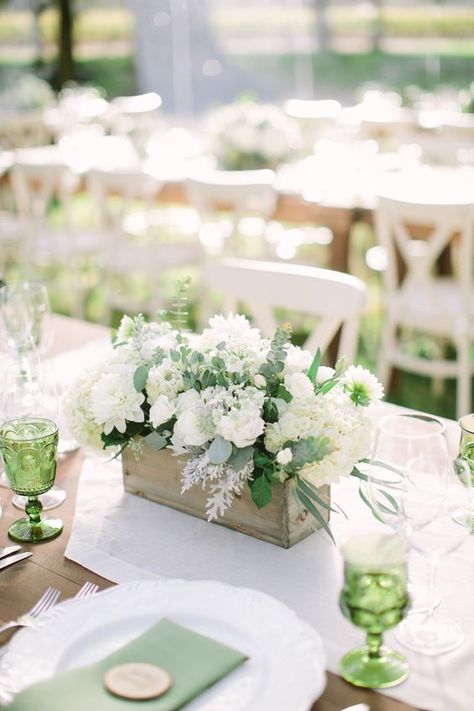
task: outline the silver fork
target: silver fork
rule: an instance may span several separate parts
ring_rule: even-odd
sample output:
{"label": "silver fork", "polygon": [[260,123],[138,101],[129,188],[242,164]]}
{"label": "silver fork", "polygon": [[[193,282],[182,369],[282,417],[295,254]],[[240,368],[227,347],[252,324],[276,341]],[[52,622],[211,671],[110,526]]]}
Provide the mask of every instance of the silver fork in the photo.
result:
{"label": "silver fork", "polygon": [[89,581],[87,581],[75,595],[75,599],[86,597],[95,594],[99,590],[99,586]]}
{"label": "silver fork", "polygon": [[15,620],[9,622],[0,627],[0,634],[7,630],[19,627],[26,627],[32,625],[36,617],[50,608],[56,603],[60,595],[60,591],[53,587],[49,587],[33,607],[26,613]]}

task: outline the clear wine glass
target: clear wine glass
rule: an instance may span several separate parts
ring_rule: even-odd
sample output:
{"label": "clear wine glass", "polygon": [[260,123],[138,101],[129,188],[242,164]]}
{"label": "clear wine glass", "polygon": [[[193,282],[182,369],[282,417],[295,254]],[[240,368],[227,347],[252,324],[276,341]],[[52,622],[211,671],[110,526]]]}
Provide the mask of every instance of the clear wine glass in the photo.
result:
{"label": "clear wine glass", "polygon": [[[18,363],[12,363],[5,369],[3,377],[4,381],[1,402],[1,409],[3,413],[3,419],[8,420],[22,418],[41,417],[57,422],[59,409],[57,388],[53,370],[50,363],[41,363],[37,350],[32,350],[29,354],[27,360],[23,359]],[[55,485],[41,495],[40,499],[44,510],[52,509],[62,504],[66,497],[66,491]],[[16,494],[12,501],[17,508],[24,509],[28,500],[23,496]]]}
{"label": "clear wine glass", "polygon": [[459,624],[435,611],[435,581],[440,560],[460,546],[470,533],[472,522],[472,492],[470,468],[464,459],[424,454],[413,459],[407,463],[401,506],[412,547],[422,555],[429,564],[428,609],[423,612],[414,612],[397,630],[396,639],[407,647],[422,654],[434,656],[445,653],[461,645],[464,640],[464,633]]}
{"label": "clear wine glass", "polygon": [[[377,426],[370,463],[367,472],[367,484],[366,491],[368,500],[376,517],[401,535],[407,537],[408,533],[401,503],[401,499],[404,490],[406,466],[409,461],[420,455],[429,455],[448,456],[448,451],[445,424],[438,419],[430,415],[410,413],[398,413],[381,418]],[[428,606],[427,591],[427,580],[420,579],[420,571],[423,561],[418,557],[416,568],[417,577],[413,576],[415,566],[410,565],[410,577],[408,586],[413,610],[426,610]],[[435,604],[439,604],[440,596],[438,592],[435,597]]]}
{"label": "clear wine glass", "polygon": [[1,322],[5,344],[8,351],[18,359],[25,358],[35,347],[43,356],[51,346],[54,333],[53,323],[47,290],[45,285],[38,282],[19,282],[0,287],[0,304]]}

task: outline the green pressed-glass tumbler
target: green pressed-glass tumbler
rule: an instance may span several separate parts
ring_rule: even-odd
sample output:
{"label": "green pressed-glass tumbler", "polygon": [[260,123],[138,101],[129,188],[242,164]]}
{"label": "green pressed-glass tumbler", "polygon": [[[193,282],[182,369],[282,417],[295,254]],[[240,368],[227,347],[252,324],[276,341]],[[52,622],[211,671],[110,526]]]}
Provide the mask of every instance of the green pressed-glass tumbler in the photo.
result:
{"label": "green pressed-glass tumbler", "polygon": [[[464,461],[468,464],[471,474],[471,486],[474,487],[474,414],[469,414],[460,418],[458,422],[461,429],[461,432],[459,448],[459,454]],[[470,529],[470,533],[474,535],[474,502],[466,513],[470,518],[471,522]]]}
{"label": "green pressed-glass tumbler", "polygon": [[340,598],[340,607],[345,617],[358,627],[367,631],[367,641],[365,646],[348,652],[341,661],[341,676],[356,686],[371,688],[385,688],[397,685],[407,678],[409,671],[407,661],[401,654],[382,645],[383,632],[394,627],[405,617],[409,606],[409,598],[407,592],[407,571],[406,567],[407,545],[401,536],[382,534],[365,534],[353,538],[341,547],[345,565],[344,585]]}
{"label": "green pressed-glass tumbler", "polygon": [[42,504],[37,497],[53,487],[56,471],[56,459],[58,439],[58,425],[51,420],[37,417],[11,419],[0,426],[0,446],[6,474],[11,488],[14,492],[27,498],[25,510],[27,517],[19,519],[12,524],[8,533],[13,540],[20,542],[40,542],[54,538],[60,534],[63,528],[62,520],[54,518],[42,518]]}

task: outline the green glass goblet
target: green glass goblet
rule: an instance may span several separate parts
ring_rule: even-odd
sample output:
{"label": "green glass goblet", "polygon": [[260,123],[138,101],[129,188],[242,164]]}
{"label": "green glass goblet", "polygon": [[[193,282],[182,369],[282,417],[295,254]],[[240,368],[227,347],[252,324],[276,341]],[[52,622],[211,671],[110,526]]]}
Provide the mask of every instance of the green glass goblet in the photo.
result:
{"label": "green glass goblet", "polygon": [[341,676],[356,686],[371,688],[387,688],[401,683],[408,676],[409,670],[406,659],[399,653],[382,646],[383,632],[396,626],[405,616],[409,607],[409,598],[407,592],[407,570],[406,566],[407,544],[401,537],[395,535],[379,534],[365,534],[353,538],[342,547],[342,552],[345,562],[345,578],[344,585],[340,598],[340,607],[345,617],[358,627],[366,630],[367,636],[366,646],[351,651],[344,656],[341,662]]}
{"label": "green glass goblet", "polygon": [[13,419],[0,426],[0,449],[3,458],[5,470],[11,489],[17,494],[27,497],[27,503],[25,509],[27,516],[14,522],[8,532],[12,539],[19,542],[40,542],[57,537],[64,527],[60,519],[42,517],[42,504],[37,497],[53,487],[56,471],[56,459],[58,439],[58,426],[52,420],[36,417]]}

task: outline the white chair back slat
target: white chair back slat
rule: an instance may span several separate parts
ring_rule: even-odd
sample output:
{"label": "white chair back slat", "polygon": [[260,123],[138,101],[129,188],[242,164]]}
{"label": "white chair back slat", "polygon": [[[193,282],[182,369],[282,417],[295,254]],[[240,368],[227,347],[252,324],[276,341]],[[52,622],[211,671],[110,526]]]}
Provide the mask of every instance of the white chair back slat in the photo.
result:
{"label": "white chair back slat", "polygon": [[[470,411],[471,368],[469,355],[473,315],[473,251],[474,229],[474,195],[463,194],[462,199],[448,199],[444,202],[411,202],[394,194],[381,195],[374,220],[378,239],[387,252],[387,267],[384,273],[385,296],[387,311],[384,321],[382,343],[379,359],[379,377],[387,386],[392,366],[427,375],[428,371],[425,358],[407,355],[401,344],[399,332],[400,328],[414,329],[451,341],[456,347],[456,361],[439,356],[430,362],[431,373],[437,373],[436,377],[452,377],[454,372],[457,382],[457,415]],[[438,262],[444,250],[449,247],[451,251],[452,274],[439,276]],[[422,235],[416,233],[417,228],[423,228]]]}
{"label": "white chair back slat", "polygon": [[[206,264],[204,280],[209,289],[221,292],[224,296],[225,311],[236,311],[242,303],[248,308],[256,324],[265,336],[271,336],[276,326],[273,310],[281,308],[307,315],[318,317],[318,323],[304,345],[314,351],[319,346],[323,352],[329,345],[338,330],[342,326],[339,355],[344,355],[351,360],[355,357],[357,342],[357,322],[366,302],[366,287],[360,280],[352,276],[324,269],[299,265],[234,259],[226,259]],[[346,324],[349,330],[345,334]]]}

